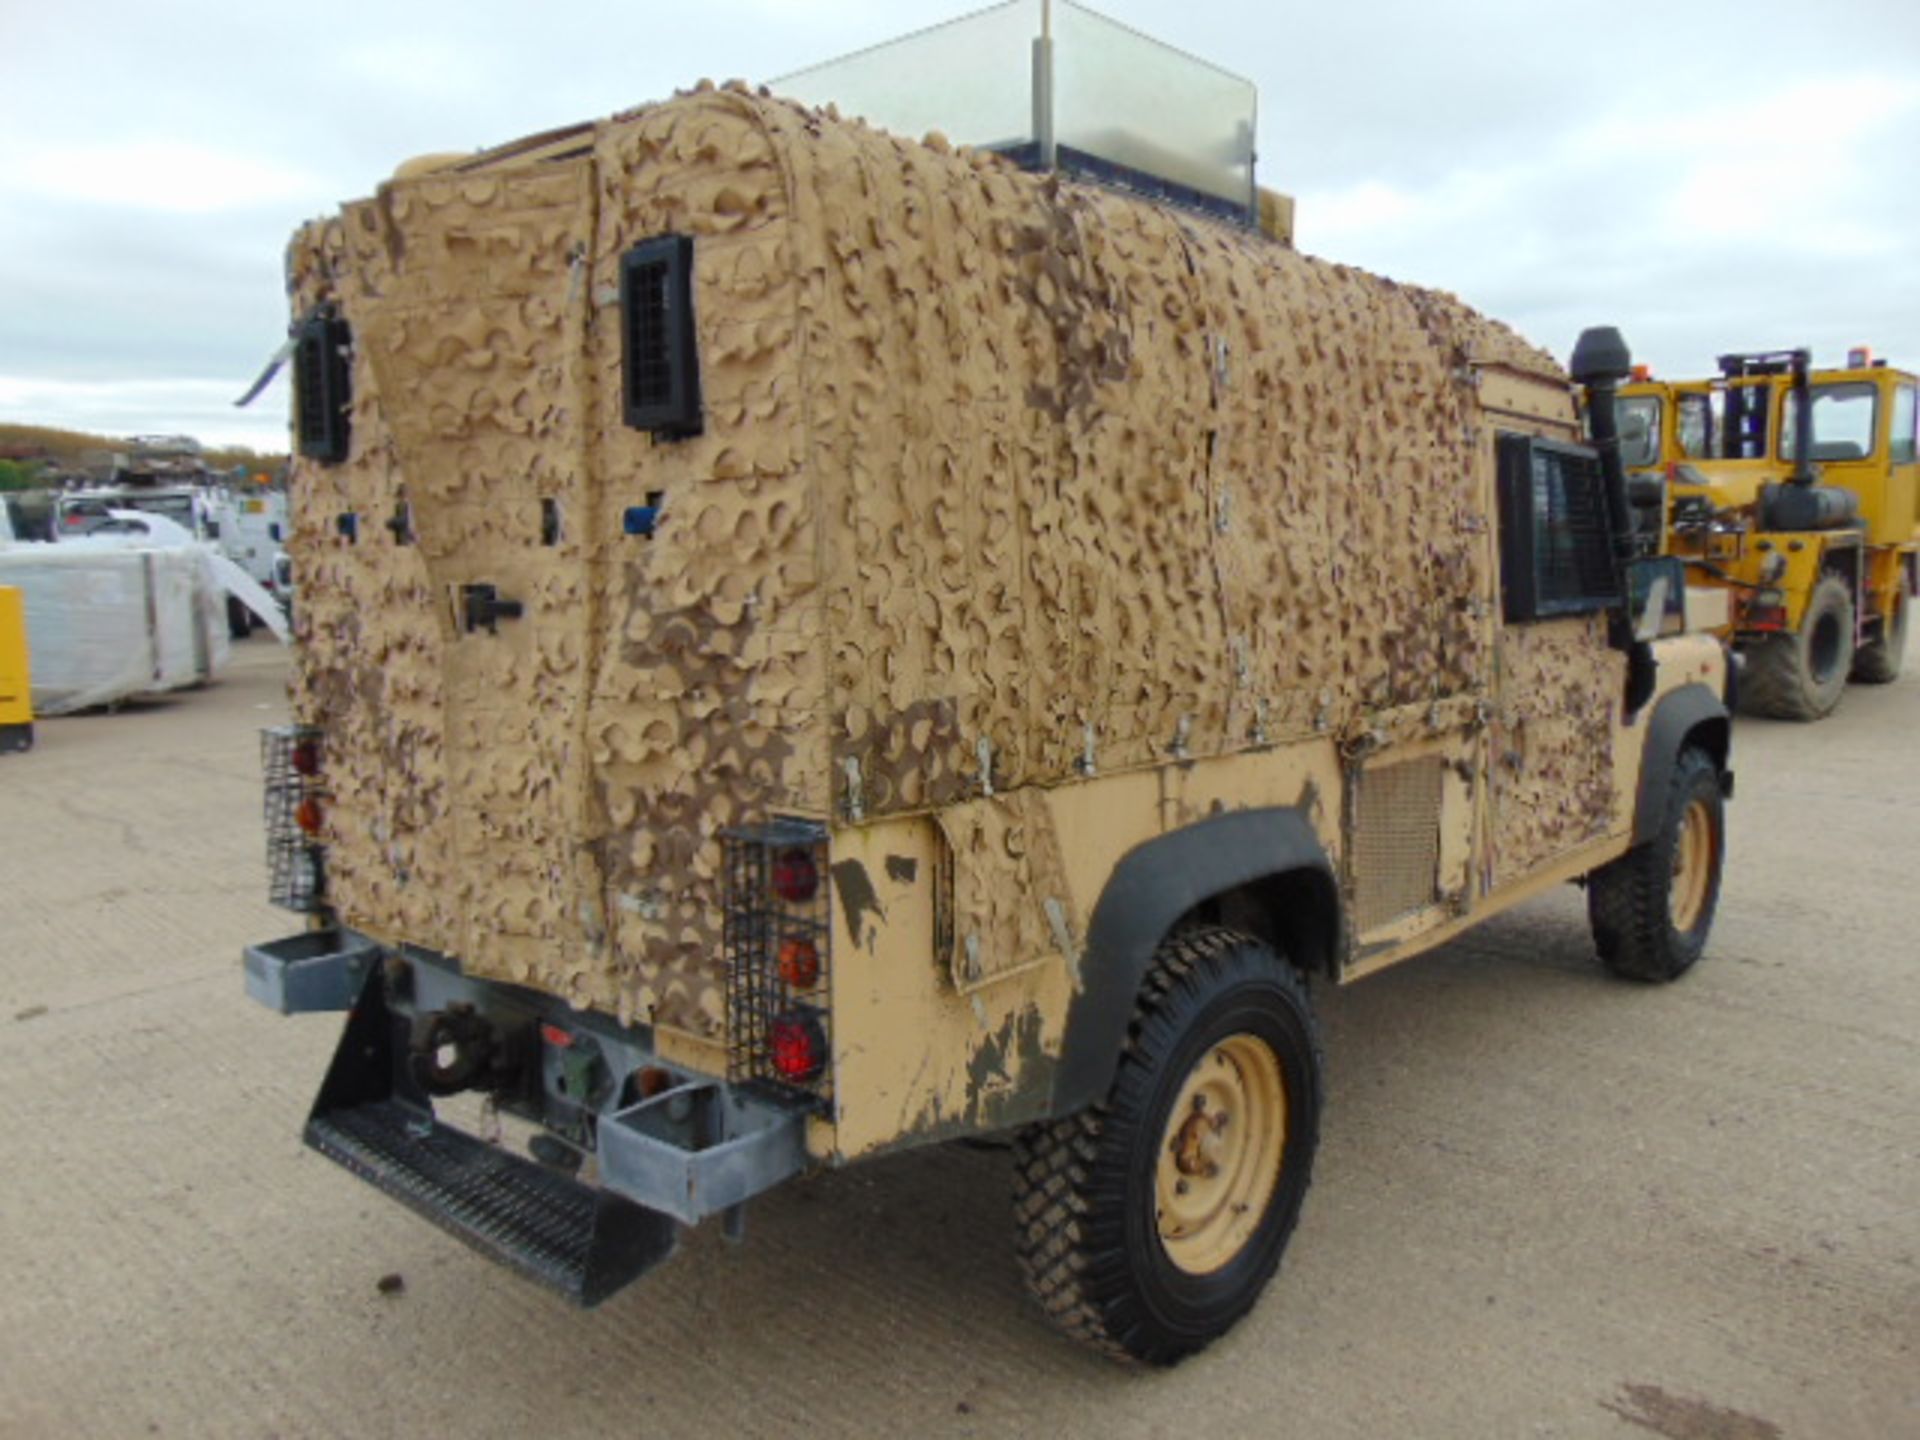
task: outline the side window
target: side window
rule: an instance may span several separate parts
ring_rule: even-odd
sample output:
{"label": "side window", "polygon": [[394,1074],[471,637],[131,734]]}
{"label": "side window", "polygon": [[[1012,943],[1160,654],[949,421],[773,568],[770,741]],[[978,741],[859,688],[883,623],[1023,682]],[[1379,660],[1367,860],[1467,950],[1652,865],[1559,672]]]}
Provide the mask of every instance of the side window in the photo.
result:
{"label": "side window", "polygon": [[1605,610],[1621,600],[1619,573],[1615,567],[1605,494],[1598,460],[1592,449],[1503,432],[1498,439],[1501,566],[1504,617],[1511,624]]}
{"label": "side window", "polygon": [[1658,465],[1660,456],[1662,405],[1658,396],[1643,395],[1622,398],[1617,403],[1616,409],[1622,461],[1628,468],[1645,468]]}
{"label": "side window", "polygon": [[[1851,382],[1816,386],[1812,391],[1813,437],[1810,458],[1815,461],[1847,461],[1868,458],[1874,450],[1878,387],[1870,382]],[[1782,423],[1781,458],[1793,458],[1797,429],[1796,408],[1788,398]]]}
{"label": "side window", "polygon": [[1678,441],[1681,454],[1687,458],[1711,458],[1714,453],[1713,444],[1714,429],[1711,397],[1705,393],[1690,393],[1678,396],[1677,425]]}
{"label": "side window", "polygon": [[1914,463],[1916,459],[1916,400],[1918,392],[1914,386],[1904,385],[1896,388],[1893,404],[1889,459],[1894,464]]}

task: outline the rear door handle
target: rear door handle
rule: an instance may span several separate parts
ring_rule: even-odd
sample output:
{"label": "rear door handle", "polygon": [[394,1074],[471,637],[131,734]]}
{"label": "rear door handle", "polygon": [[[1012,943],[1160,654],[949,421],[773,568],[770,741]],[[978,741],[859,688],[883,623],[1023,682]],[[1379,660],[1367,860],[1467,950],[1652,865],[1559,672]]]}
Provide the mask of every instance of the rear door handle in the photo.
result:
{"label": "rear door handle", "polygon": [[465,631],[472,633],[483,628],[491,634],[497,634],[497,621],[521,618],[524,612],[523,602],[501,597],[493,584],[477,583],[462,586],[462,612]]}

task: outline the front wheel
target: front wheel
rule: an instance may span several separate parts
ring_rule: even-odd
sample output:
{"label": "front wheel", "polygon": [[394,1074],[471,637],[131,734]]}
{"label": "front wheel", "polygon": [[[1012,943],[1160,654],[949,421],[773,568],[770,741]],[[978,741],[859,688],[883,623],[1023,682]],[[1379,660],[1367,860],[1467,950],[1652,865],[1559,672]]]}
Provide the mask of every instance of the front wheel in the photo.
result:
{"label": "front wheel", "polygon": [[1742,705],[1752,713],[1773,718],[1807,721],[1823,718],[1839,705],[1855,656],[1855,615],[1851,590],[1839,576],[1828,574],[1815,585],[1799,630],[1767,638],[1749,653],[1742,684]]}
{"label": "front wheel", "polygon": [[1647,982],[1673,981],[1692,967],[1705,947],[1717,904],[1724,854],[1724,805],[1718,766],[1705,751],[1690,745],[1679,753],[1668,787],[1660,826],[1653,837],[1592,874],[1588,881],[1589,919],[1601,961],[1615,974]]}
{"label": "front wheel", "polygon": [[1105,1101],[1071,1117],[1030,1126],[1016,1141],[1015,1205],[1020,1259],[1030,1288],[1056,1326],[1118,1358],[1167,1366],[1208,1345],[1250,1309],[1271,1277],[1299,1216],[1317,1143],[1323,1081],[1317,1034],[1302,977],[1260,941],[1232,930],[1184,931],[1162,943],[1137,1004],[1126,1047]]}

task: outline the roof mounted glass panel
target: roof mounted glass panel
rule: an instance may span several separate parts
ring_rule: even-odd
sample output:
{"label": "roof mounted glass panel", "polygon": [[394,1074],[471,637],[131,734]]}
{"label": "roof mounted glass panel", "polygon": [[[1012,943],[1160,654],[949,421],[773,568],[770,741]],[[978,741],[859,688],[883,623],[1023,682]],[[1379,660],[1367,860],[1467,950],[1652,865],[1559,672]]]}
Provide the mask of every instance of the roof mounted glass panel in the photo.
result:
{"label": "roof mounted glass panel", "polygon": [[915,137],[937,129],[955,143],[1000,151],[1029,169],[1061,171],[1250,223],[1257,219],[1254,140],[1258,98],[1253,83],[1163,44],[1068,0],[1011,0],[969,16],[776,79],[773,89],[809,104],[827,104],[895,133]]}

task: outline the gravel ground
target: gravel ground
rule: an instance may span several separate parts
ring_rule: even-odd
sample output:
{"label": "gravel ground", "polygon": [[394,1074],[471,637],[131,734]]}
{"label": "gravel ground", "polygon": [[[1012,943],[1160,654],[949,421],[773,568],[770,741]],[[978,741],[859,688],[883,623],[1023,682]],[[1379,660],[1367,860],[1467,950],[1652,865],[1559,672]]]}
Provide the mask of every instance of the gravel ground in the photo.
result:
{"label": "gravel ground", "polygon": [[299,1145],[298,1128],[336,1037],[336,1017],[277,1018],[242,998],[239,947],[293,928],[264,902],[254,730],[283,713],[283,655],[260,638],[214,688],[114,714],[45,721],[34,752],[0,759],[0,1088],[0,1434],[30,1436],[1012,1435],[1663,1436],[1673,1440],[1920,1436],[1920,765],[1920,681],[1851,691],[1838,717],[1816,727],[1741,722],[1729,874],[1710,954],[1679,986],[1655,990],[1608,981],[1591,962],[1580,896],[1570,888],[1390,973],[1320,997],[1332,1092],[1314,1191],[1278,1282],[1233,1336],[1170,1374],[1129,1375],[1056,1339],[1024,1302],[1010,1247],[1006,1157],[966,1148],[917,1153],[794,1184],[753,1206],[744,1247],[698,1231],[675,1260],[593,1313],[580,1313],[487,1263]]}

